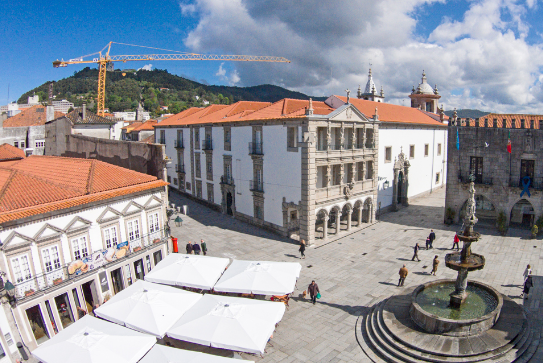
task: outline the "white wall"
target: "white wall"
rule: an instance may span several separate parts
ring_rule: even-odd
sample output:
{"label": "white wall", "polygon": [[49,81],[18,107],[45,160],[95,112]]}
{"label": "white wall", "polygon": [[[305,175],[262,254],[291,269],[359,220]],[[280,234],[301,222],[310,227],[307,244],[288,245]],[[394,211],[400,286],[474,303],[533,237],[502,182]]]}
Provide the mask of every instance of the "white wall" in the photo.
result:
{"label": "white wall", "polygon": [[80,134],[85,136],[101,138],[106,139],[110,139],[110,125],[90,125],[78,124],[73,127],[72,132],[74,134]]}
{"label": "white wall", "polygon": [[[378,173],[379,177],[378,200],[383,208],[392,204],[393,185],[394,177],[393,169],[394,165],[394,159],[397,158],[403,147],[403,152],[410,163],[408,195],[410,197],[425,193],[444,185],[446,181],[446,146],[447,128],[439,129],[426,128],[410,129],[388,125],[381,123],[379,133],[379,157]],[[392,161],[385,163],[385,147],[392,146]],[[410,145],[415,145],[415,158],[409,159],[409,149]],[[424,156],[424,148],[425,144],[429,144],[429,152],[427,157]],[[435,183],[436,172],[440,172],[440,178],[439,183]],[[437,145],[441,143],[441,155],[437,155]],[[388,179],[389,185],[388,189],[383,189],[383,185]]]}

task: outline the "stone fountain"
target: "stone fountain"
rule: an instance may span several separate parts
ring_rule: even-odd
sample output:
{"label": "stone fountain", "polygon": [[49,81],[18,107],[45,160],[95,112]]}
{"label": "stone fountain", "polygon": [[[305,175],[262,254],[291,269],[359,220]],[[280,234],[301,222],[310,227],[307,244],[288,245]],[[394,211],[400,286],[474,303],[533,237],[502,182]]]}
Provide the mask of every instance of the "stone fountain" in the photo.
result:
{"label": "stone fountain", "polygon": [[358,340],[363,350],[373,362],[497,362],[515,362],[522,358],[524,362],[534,354],[537,344],[537,340],[532,341],[532,330],[523,308],[519,305],[490,286],[476,281],[468,281],[468,273],[485,267],[485,257],[471,252],[472,243],[479,241],[481,234],[473,230],[477,222],[474,181],[472,177],[468,190],[469,193],[463,227],[458,236],[463,245],[461,252],[446,254],[445,261],[447,267],[458,272],[456,280],[434,280],[419,286],[406,289],[404,293],[392,296],[373,306],[359,325],[363,339]]}

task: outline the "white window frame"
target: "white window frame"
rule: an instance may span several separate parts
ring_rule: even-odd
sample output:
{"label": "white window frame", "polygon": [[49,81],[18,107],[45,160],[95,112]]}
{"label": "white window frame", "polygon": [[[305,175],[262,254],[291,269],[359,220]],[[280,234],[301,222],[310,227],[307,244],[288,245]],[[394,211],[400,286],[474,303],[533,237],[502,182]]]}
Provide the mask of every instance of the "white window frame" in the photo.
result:
{"label": "white window frame", "polygon": [[72,252],[73,252],[74,260],[81,260],[89,255],[89,250],[87,240],[87,236],[80,236],[71,240]]}
{"label": "white window frame", "polygon": [[118,237],[117,227],[118,226],[114,225],[103,229],[103,235],[105,248],[115,248],[118,243],[119,238]]}
{"label": "white window frame", "polygon": [[61,264],[59,246],[57,245],[53,245],[46,247],[42,248],[41,251],[45,273],[50,273],[55,271],[61,268]]}
{"label": "white window frame", "polygon": [[44,148],[45,144],[45,141],[43,140],[35,140],[35,148]]}
{"label": "white window frame", "polygon": [[23,254],[10,259],[12,269],[14,276],[13,275],[16,285],[32,279],[32,273],[30,265],[30,259],[27,254]]}
{"label": "white window frame", "polygon": [[159,213],[158,211],[156,212],[151,213],[148,215],[148,219],[149,233],[155,233],[160,231]]}
{"label": "white window frame", "polygon": [[437,156],[441,156],[442,152],[442,145],[443,144],[439,143],[437,145]]}
{"label": "white window frame", "polygon": [[134,220],[127,221],[127,238],[128,242],[131,242],[136,241],[140,239],[140,224],[138,219],[134,219]]}

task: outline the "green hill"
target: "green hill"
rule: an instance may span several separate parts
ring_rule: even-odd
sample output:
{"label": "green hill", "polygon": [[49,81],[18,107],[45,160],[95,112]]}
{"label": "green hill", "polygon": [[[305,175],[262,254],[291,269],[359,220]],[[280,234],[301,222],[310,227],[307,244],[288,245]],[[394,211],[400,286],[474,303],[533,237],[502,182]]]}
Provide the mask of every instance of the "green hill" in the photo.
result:
{"label": "green hill", "polygon": [[[486,115],[490,113],[491,112],[487,112],[474,109],[459,109],[461,110],[457,110],[457,117],[462,118],[473,118],[471,119],[479,118]],[[451,111],[446,111],[444,112],[446,116],[452,117],[454,110],[449,110]]]}
{"label": "green hill", "polygon": [[[191,107],[203,107],[206,101],[212,104],[230,104],[241,100],[248,101],[255,101],[274,102],[284,98],[309,99],[305,94],[288,90],[274,85],[262,85],[251,87],[235,87],[206,85],[171,74],[164,70],[155,69],[151,71],[139,70],[140,71],[128,70],[108,72],[106,79],[106,98],[105,105],[110,112],[123,111],[135,111],[140,100],[145,108],[155,116],[165,113],[176,113]],[[54,83],[53,93],[56,100],[66,99],[78,106],[86,103],[91,110],[96,111],[95,101],[97,93],[98,70],[87,67],[71,76]],[[19,98],[18,103],[26,103],[28,96],[35,94],[40,96],[40,102],[47,101],[49,81],[25,93]],[[324,100],[326,97],[314,97],[315,100]],[[161,106],[167,106],[168,110],[161,111]]]}

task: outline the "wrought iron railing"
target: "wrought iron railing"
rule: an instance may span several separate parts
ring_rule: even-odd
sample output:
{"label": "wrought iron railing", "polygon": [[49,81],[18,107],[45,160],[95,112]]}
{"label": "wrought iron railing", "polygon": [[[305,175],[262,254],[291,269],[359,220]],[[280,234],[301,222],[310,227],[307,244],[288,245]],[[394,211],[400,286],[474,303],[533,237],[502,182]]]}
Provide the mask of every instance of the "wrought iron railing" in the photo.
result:
{"label": "wrought iron railing", "polygon": [[[52,290],[74,280],[78,279],[95,270],[101,267],[108,267],[135,255],[139,254],[161,243],[167,243],[167,234],[163,228],[159,231],[147,234],[132,241],[120,243],[112,249],[116,252],[111,257],[107,257],[109,249],[97,251],[83,259],[70,262],[53,270],[40,274],[23,277],[23,281],[14,280],[15,292],[16,299],[23,299],[32,296],[41,295],[45,291]],[[126,246],[126,252],[118,253],[123,247],[121,246]],[[100,252],[102,257],[97,257]],[[116,258],[117,255],[122,257]],[[103,262],[98,262],[98,259]]]}
{"label": "wrought iron railing", "polygon": [[[474,181],[475,184],[484,185],[493,185],[493,181],[492,177],[485,177],[482,175],[476,175]],[[466,184],[471,182],[470,175],[468,174],[458,174],[458,179],[461,183]]]}
{"label": "wrought iron railing", "polygon": [[263,183],[260,181],[251,180],[250,183],[250,189],[251,191],[264,192],[263,187]]}
{"label": "wrought iron railing", "polygon": [[212,140],[208,139],[206,139],[205,141],[204,139],[203,146],[203,150],[213,150],[213,144]]}
{"label": "wrought iron railing", "polygon": [[223,176],[225,175],[221,176],[221,184],[235,185],[234,184],[234,180],[232,176]]}
{"label": "wrought iron railing", "polygon": [[263,146],[262,142],[249,142],[249,154],[254,155],[263,155]]}
{"label": "wrought iron railing", "polygon": [[[534,189],[537,190],[543,190],[543,178],[530,178],[530,182],[528,188]],[[512,187],[517,187],[522,189],[524,185],[522,181],[522,178],[518,179],[515,178],[510,181],[509,186]]]}
{"label": "wrought iron railing", "polygon": [[164,144],[165,146],[166,143],[165,138],[161,138],[158,140],[159,144]]}
{"label": "wrought iron railing", "polygon": [[185,173],[184,164],[177,164],[176,167],[176,172],[179,173]]}
{"label": "wrought iron railing", "polygon": [[174,147],[177,148],[184,148],[183,140],[181,139],[177,139],[175,140],[174,141]]}

